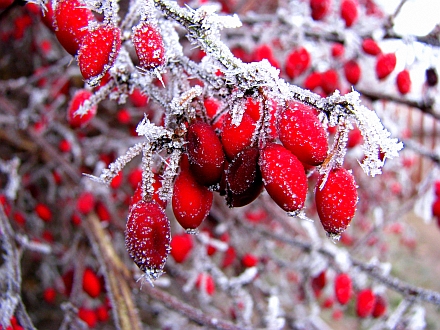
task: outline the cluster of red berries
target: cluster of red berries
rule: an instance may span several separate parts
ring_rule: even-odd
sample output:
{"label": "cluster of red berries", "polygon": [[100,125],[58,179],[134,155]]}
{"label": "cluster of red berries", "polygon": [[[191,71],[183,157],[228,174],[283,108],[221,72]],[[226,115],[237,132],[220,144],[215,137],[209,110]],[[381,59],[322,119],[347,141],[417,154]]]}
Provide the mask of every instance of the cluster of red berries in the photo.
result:
{"label": "cluster of red berries", "polygon": [[[195,120],[187,126],[185,149],[180,162],[180,171],[175,179],[171,204],[175,219],[187,232],[195,232],[209,213],[212,206],[214,190],[224,196],[229,207],[242,207],[254,201],[264,188],[275,203],[285,211],[296,214],[304,208],[308,187],[307,170],[322,164],[328,156],[328,135],[312,107],[300,102],[289,101],[272,125],[274,132],[268,133],[265,138],[256,139],[257,123],[260,117],[260,105],[258,101],[248,98],[245,103],[245,110],[238,126],[234,124],[231,114],[225,113],[221,119],[222,125],[218,134],[211,125],[201,120]],[[162,271],[170,250],[171,235],[169,222],[165,213],[166,201],[162,201],[157,193],[161,183],[155,187],[154,195],[142,198],[142,189],[140,185],[132,199],[126,230],[126,246],[131,256],[140,269],[154,277]],[[357,201],[356,184],[352,173],[341,167],[328,170],[325,174],[320,175],[314,192],[317,211],[323,227],[330,236],[337,237],[346,229],[355,213]],[[176,257],[180,260],[186,259],[184,255]]]}

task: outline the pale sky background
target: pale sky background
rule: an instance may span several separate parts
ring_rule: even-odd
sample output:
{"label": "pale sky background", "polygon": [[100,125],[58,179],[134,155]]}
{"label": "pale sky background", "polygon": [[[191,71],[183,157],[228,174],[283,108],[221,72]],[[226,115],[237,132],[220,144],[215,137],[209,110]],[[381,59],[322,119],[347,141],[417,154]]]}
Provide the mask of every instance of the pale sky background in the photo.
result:
{"label": "pale sky background", "polygon": [[[408,0],[405,4],[395,21],[395,31],[399,34],[405,35],[409,34],[421,36],[428,34],[440,21],[440,0]],[[385,12],[389,13],[393,13],[401,0],[376,0],[377,3],[381,5]]]}

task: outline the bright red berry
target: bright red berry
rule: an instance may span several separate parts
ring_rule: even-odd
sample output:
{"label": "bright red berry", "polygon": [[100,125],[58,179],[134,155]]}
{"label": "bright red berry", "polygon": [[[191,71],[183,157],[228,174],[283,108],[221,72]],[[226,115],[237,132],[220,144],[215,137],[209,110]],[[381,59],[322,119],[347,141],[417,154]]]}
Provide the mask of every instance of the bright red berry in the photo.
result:
{"label": "bright red berry", "polygon": [[140,22],[137,26],[133,28],[132,41],[134,45],[136,53],[139,59],[140,67],[146,70],[152,70],[159,67],[163,66],[165,63],[165,52],[162,35],[160,33],[157,26],[155,26],[146,22]]}
{"label": "bright red berry", "polygon": [[117,189],[122,185],[123,179],[123,172],[121,171],[119,171],[117,175],[111,180],[110,184],[109,184],[112,189]]}
{"label": "bright red berry", "polygon": [[80,0],[61,0],[56,2],[56,6],[54,10],[54,15],[55,33],[57,38],[66,51],[72,55],[76,55],[85,36],[88,32],[87,27],[90,22],[96,20],[91,10]]}
{"label": "bright red berry", "polygon": [[187,260],[189,256],[191,253],[193,246],[193,240],[192,235],[185,234],[181,234],[179,235],[175,235],[172,237],[171,244],[171,255],[176,262],[177,263],[182,263]]}
{"label": "bright red berry", "polygon": [[287,55],[285,67],[286,73],[290,79],[294,79],[302,74],[310,67],[311,59],[310,55],[306,48],[302,47],[292,51],[292,52]]}
{"label": "bright red berry", "polygon": [[359,82],[361,75],[361,68],[357,61],[353,60],[350,60],[344,64],[344,74],[347,80],[350,84],[355,85]]}
{"label": "bright red berry", "polygon": [[256,125],[255,121],[252,118],[247,112],[245,112],[239,125],[233,124],[232,120],[232,116],[228,113],[223,121],[222,130],[220,134],[221,142],[223,146],[223,149],[228,159],[231,160],[239,153],[245,149],[251,146],[252,142],[253,135],[255,131]]}
{"label": "bright red berry", "polygon": [[345,22],[346,27],[350,27],[357,21],[359,13],[358,12],[358,4],[356,0],[344,0],[341,2],[340,13],[341,17]]}
{"label": "bright red berry", "polygon": [[362,143],[363,139],[362,133],[359,128],[356,127],[350,131],[348,135],[347,148],[351,149]]}
{"label": "bright red berry", "polygon": [[263,184],[260,170],[258,165],[259,153],[258,148],[248,148],[239,153],[232,161],[225,171],[226,175],[226,201],[230,207],[239,207],[247,205],[257,198],[263,189]]}
{"label": "bright red berry", "polygon": [[299,160],[288,150],[283,146],[273,143],[268,143],[260,152],[260,156],[259,163],[265,188],[271,197],[281,208],[287,212],[293,212],[303,208],[307,191],[307,180],[303,166]]}
{"label": "bright red berry", "polygon": [[82,214],[87,214],[93,211],[93,210],[95,206],[95,199],[93,193],[88,191],[83,191],[79,196],[77,200],[76,209],[76,210]]}
{"label": "bright red berry", "polygon": [[323,89],[324,93],[329,94],[333,93],[335,90],[339,88],[339,76],[337,71],[333,69],[329,69],[321,74],[321,88]]}
{"label": "bright red berry", "polygon": [[38,203],[35,207],[35,211],[39,218],[46,222],[50,222],[52,219],[52,212],[49,207],[45,204],[41,203]]}
{"label": "bright red berry", "polygon": [[375,303],[375,296],[371,289],[365,289],[361,291],[357,294],[356,309],[357,316],[361,318],[365,318],[371,315],[374,309]]}
{"label": "bright red berry", "polygon": [[82,307],[80,307],[78,311],[78,317],[86,323],[90,328],[94,328],[97,324],[98,321],[97,318],[96,314],[94,310]]}
{"label": "bright red berry", "polygon": [[102,290],[101,282],[99,278],[95,272],[90,268],[86,268],[84,271],[82,282],[82,287],[83,289],[90,297],[95,298],[99,296]]}
{"label": "bright red berry", "polygon": [[322,20],[327,14],[328,13],[331,6],[331,0],[310,0],[310,3],[311,15],[314,20]]}
{"label": "bright red berry", "polygon": [[433,217],[440,217],[440,197],[437,197],[432,205],[432,213]]}
{"label": "bright red berry", "polygon": [[125,244],[129,254],[138,267],[150,277],[154,279],[160,276],[165,265],[167,257],[170,251],[170,245],[171,237],[169,221],[162,207],[156,201],[145,201],[141,200],[132,207],[129,213],[125,231]]}
{"label": "bright red berry", "polygon": [[53,287],[49,287],[45,289],[43,293],[43,299],[49,304],[54,304],[56,297],[56,291]]}
{"label": "bright red berry", "polygon": [[229,246],[227,250],[225,251],[221,265],[222,268],[226,268],[232,265],[236,259],[236,252],[234,247],[230,246]]}
{"label": "bright red berry", "polygon": [[251,267],[255,267],[258,263],[259,262],[258,258],[254,255],[250,253],[247,253],[242,257],[241,262],[243,266],[249,268]]}
{"label": "bright red berry", "polygon": [[197,228],[207,216],[211,208],[213,199],[213,193],[206,187],[198,183],[191,171],[181,168],[181,171],[177,177],[174,184],[172,200],[172,208],[176,219],[183,228],[187,230],[193,230]]}
{"label": "bright red berry", "polygon": [[304,88],[311,90],[313,90],[312,91],[320,86],[321,86],[321,73],[317,72],[312,72],[306,77],[303,83]]}
{"label": "bright red berry", "polygon": [[335,294],[336,298],[341,305],[343,305],[347,304],[351,297],[352,293],[352,283],[351,279],[349,275],[344,273],[342,273],[337,275],[335,279],[334,286]]}
{"label": "bright red berry", "polygon": [[371,55],[376,56],[380,54],[382,52],[379,46],[376,42],[375,40],[368,38],[366,39],[364,39],[362,43],[362,48],[365,53]]}
{"label": "bright red berry", "polygon": [[71,101],[68,108],[67,115],[67,119],[69,123],[72,128],[78,128],[83,126],[87,124],[91,120],[95,117],[97,110],[97,105],[92,106],[88,105],[85,110],[84,114],[78,114],[77,112],[81,106],[84,106],[86,101],[88,102],[92,94],[89,90],[81,89],[76,92]]}
{"label": "bright red berry", "polygon": [[101,79],[112,66],[114,63],[121,47],[121,32],[119,28],[114,26],[101,24],[91,28],[89,31],[84,37],[81,43],[77,58],[81,73],[87,82],[92,86],[98,85]]}
{"label": "bright red berry", "polygon": [[267,59],[271,65],[277,68],[281,67],[280,66],[278,61],[275,57],[273,53],[272,49],[269,45],[265,44],[259,46],[254,50],[253,57],[253,61],[259,62],[260,61],[264,59]]}
{"label": "bright red berry", "polygon": [[190,164],[190,168],[196,179],[200,184],[208,186],[216,184],[219,182],[223,172],[225,157],[222,144],[212,127],[208,124],[202,121],[198,121],[188,126],[187,137],[188,142],[186,147]]}
{"label": "bright red berry", "polygon": [[110,317],[107,306],[103,304],[95,308],[95,313],[98,321],[103,322],[104,322],[108,321]]}
{"label": "bright red berry", "polygon": [[61,152],[66,153],[70,152],[71,148],[71,143],[66,139],[64,139],[60,141],[58,147]]}
{"label": "bright red berry", "polygon": [[215,292],[215,283],[211,275],[210,275],[206,273],[200,273],[197,278],[196,283],[196,287],[200,290],[205,292],[209,295],[212,296]]}
{"label": "bright red berry", "polygon": [[321,176],[318,181],[315,192],[315,199],[318,215],[325,230],[329,235],[338,236],[346,229],[355,213],[358,196],[357,195],[356,184],[353,175],[347,170],[343,168],[337,168],[331,170],[323,187],[321,187],[325,176]]}
{"label": "bright red berry", "polygon": [[279,137],[284,147],[294,154],[301,162],[315,166],[321,164],[325,159],[327,155],[328,145],[327,134],[315,113],[311,107],[299,102],[290,102],[287,107],[281,114],[278,119],[278,127]]}
{"label": "bright red berry", "polygon": [[334,43],[331,48],[331,51],[332,57],[337,58],[338,58],[342,57],[345,51],[344,45],[340,43]]}
{"label": "bright red berry", "polygon": [[404,70],[400,72],[399,72],[397,76],[396,77],[396,82],[399,92],[403,95],[408,93],[411,89],[411,79],[410,74],[408,70]]}
{"label": "bright red berry", "polygon": [[396,65],[396,55],[393,53],[389,53],[385,54],[380,54],[377,58],[375,70],[376,70],[376,75],[379,80],[385,79],[394,69]]}
{"label": "bright red berry", "polygon": [[388,306],[386,299],[381,295],[375,295],[375,302],[374,307],[372,312],[372,316],[375,318],[377,318],[381,317],[386,313],[387,309],[387,304]]}

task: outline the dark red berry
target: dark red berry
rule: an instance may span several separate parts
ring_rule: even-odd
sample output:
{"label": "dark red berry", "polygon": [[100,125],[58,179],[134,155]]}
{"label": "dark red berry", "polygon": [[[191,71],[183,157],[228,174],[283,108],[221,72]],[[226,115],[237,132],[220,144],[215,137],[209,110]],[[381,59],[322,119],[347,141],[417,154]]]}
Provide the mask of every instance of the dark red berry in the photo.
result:
{"label": "dark red berry", "polygon": [[125,231],[125,242],[127,250],[132,259],[143,272],[147,273],[148,277],[154,279],[160,276],[165,265],[167,257],[170,251],[170,243],[171,239],[170,226],[168,219],[162,207],[156,201],[145,201],[141,200],[132,207],[129,213]]}
{"label": "dark red berry", "polygon": [[347,227],[355,214],[357,201],[358,197],[357,196],[356,184],[353,175],[347,170],[343,168],[337,168],[331,170],[323,187],[321,187],[325,176],[321,176],[318,181],[315,191],[315,200],[318,214],[325,231],[329,234],[335,236],[339,236]]}
{"label": "dark red berry", "polygon": [[331,5],[331,1],[329,0],[310,0],[310,3],[311,15],[314,20],[321,20],[326,16],[329,11]]}
{"label": "dark red berry", "polygon": [[431,87],[433,87],[437,85],[438,81],[438,76],[436,68],[432,67],[427,69],[426,69],[425,73],[427,85]]}
{"label": "dark red berry", "polygon": [[281,208],[287,212],[294,212],[303,209],[307,191],[307,180],[303,166],[299,160],[288,150],[283,146],[273,143],[268,143],[260,152],[259,164],[265,188],[271,197]]}
{"label": "dark red berry", "polygon": [[375,295],[375,302],[372,314],[373,317],[376,318],[382,317],[386,312],[387,310],[387,304],[388,306],[386,299],[381,295]]}
{"label": "dark red berry", "polygon": [[208,186],[213,185],[219,182],[223,172],[225,157],[222,144],[220,140],[211,126],[204,122],[198,121],[188,126],[187,137],[188,142],[186,146],[190,164],[190,168],[199,183]]}
{"label": "dark red berry", "polygon": [[311,107],[299,102],[290,102],[285,110],[281,114],[278,119],[278,131],[280,140],[284,146],[296,156],[301,162],[315,166],[321,164],[325,159],[327,155],[328,145],[327,134],[315,113]]}

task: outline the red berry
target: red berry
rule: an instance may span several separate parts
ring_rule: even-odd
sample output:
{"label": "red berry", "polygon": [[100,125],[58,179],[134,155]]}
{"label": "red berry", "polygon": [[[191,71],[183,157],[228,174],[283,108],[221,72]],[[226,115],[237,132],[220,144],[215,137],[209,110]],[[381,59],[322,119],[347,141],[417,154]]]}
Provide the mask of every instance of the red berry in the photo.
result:
{"label": "red berry", "polygon": [[141,68],[148,70],[152,70],[159,67],[163,66],[165,63],[165,52],[162,35],[161,36],[160,32],[157,27],[153,25],[146,22],[140,22],[137,26],[133,28],[132,41],[134,45],[137,56],[138,56]]}
{"label": "red berry", "polygon": [[177,263],[182,263],[187,260],[192,250],[193,246],[192,236],[187,234],[182,234],[178,235],[174,235],[172,238],[171,243],[171,255]]}
{"label": "red berry", "polygon": [[90,21],[96,20],[91,10],[86,7],[85,3],[79,0],[61,0],[57,2],[54,11],[55,34],[61,44],[71,55],[75,55],[78,51],[81,44],[85,36],[88,32],[87,27]]}
{"label": "red berry", "polygon": [[393,53],[388,53],[386,54],[381,54],[377,57],[376,66],[375,71],[376,69],[376,75],[379,80],[385,79],[394,69],[396,65],[396,55]]}
{"label": "red berry", "polygon": [[114,26],[100,24],[91,28],[82,40],[77,59],[81,73],[87,82],[92,86],[98,85],[101,79],[112,66],[115,61],[121,46],[121,32],[119,28]]}
{"label": "red berry", "polygon": [[386,312],[387,310],[387,302],[383,296],[381,295],[375,295],[375,302],[372,314],[373,317],[376,318],[382,317]]}
{"label": "red berry", "polygon": [[52,212],[48,206],[47,205],[42,203],[38,203],[35,207],[35,211],[36,213],[43,221],[48,222],[52,220]]}
{"label": "red berry", "polygon": [[340,43],[334,43],[332,46],[331,51],[332,57],[337,58],[341,58],[345,51],[344,45]]}
{"label": "red berry", "polygon": [[176,219],[183,228],[187,230],[193,230],[197,228],[207,216],[211,208],[213,199],[213,193],[206,187],[198,183],[192,173],[188,170],[182,168],[174,183],[172,202],[172,208]]}
{"label": "red berry", "polygon": [[365,289],[361,291],[357,294],[356,309],[357,316],[361,318],[365,318],[371,315],[374,309],[375,303],[375,296],[371,289]]}
{"label": "red berry", "polygon": [[319,297],[323,288],[324,288],[327,282],[326,277],[326,272],[325,270],[321,272],[317,275],[318,276],[312,278],[311,285],[314,293],[316,297]]}
{"label": "red berry", "polygon": [[[155,201],[161,206],[166,209],[167,202],[159,198],[159,189],[161,188],[162,184],[160,180],[161,179],[159,175],[155,173],[154,174],[154,180],[153,186],[152,184],[154,190],[152,198]],[[142,184],[141,180],[142,178],[140,177],[136,188],[135,191],[130,200],[130,204],[131,206],[135,204],[139,201],[142,200]],[[142,174],[141,172],[140,175]]]}
{"label": "red berry", "polygon": [[122,109],[117,112],[117,119],[119,123],[124,124],[129,124],[131,120],[131,115],[128,109]]}
{"label": "red berry", "polygon": [[323,89],[324,93],[329,94],[333,93],[335,90],[339,88],[339,76],[336,70],[332,69],[329,69],[321,74],[321,88]]}
{"label": "red berry", "polygon": [[312,18],[315,20],[321,20],[326,16],[329,11],[331,5],[331,1],[329,0],[310,0],[310,6]]}
{"label": "red berry", "polygon": [[86,292],[90,297],[94,298],[98,297],[102,291],[101,282],[99,278],[93,270],[87,267],[84,271],[82,282],[82,287],[85,293]]}
{"label": "red berry", "polygon": [[351,149],[358,145],[362,143],[363,139],[362,133],[361,133],[360,129],[356,127],[350,131],[348,135],[347,148]]}
{"label": "red berry", "polygon": [[78,317],[86,323],[90,328],[94,328],[96,325],[98,320],[96,314],[94,310],[85,308],[84,307],[80,307],[78,311]]}
{"label": "red berry", "polygon": [[78,212],[82,214],[86,214],[91,213],[95,206],[95,199],[93,193],[89,192],[90,191],[86,191],[81,193],[77,200],[76,208]]}
{"label": "red berry", "polygon": [[320,86],[321,86],[321,73],[317,72],[312,72],[306,77],[303,83],[304,88],[308,89],[313,91],[315,89]]}
{"label": "red berry", "polygon": [[251,146],[252,142],[252,138],[255,131],[256,125],[255,121],[252,118],[247,112],[245,112],[239,125],[234,125],[232,121],[232,117],[229,113],[227,113],[223,122],[222,129],[220,136],[224,151],[228,159],[231,160],[239,153],[245,149]]}
{"label": "red berry", "polygon": [[432,213],[433,217],[440,217],[440,197],[437,197],[432,205]]}
{"label": "red berry", "polygon": [[285,110],[281,114],[278,119],[278,127],[279,137],[284,147],[294,154],[301,162],[315,166],[321,164],[325,159],[327,155],[328,145],[327,134],[315,113],[311,107],[299,102],[290,102]]}
{"label": "red berry", "polygon": [[273,143],[268,143],[260,152],[260,156],[259,163],[265,188],[271,197],[281,208],[287,212],[293,212],[303,208],[307,191],[307,180],[303,166],[299,160],[288,150],[283,146]]}
{"label": "red berry", "polygon": [[103,202],[99,201],[97,201],[95,209],[96,209],[96,213],[101,221],[103,222],[107,222],[111,220],[111,216],[110,212],[107,207]]}
{"label": "red berry", "polygon": [[225,157],[221,141],[220,140],[211,126],[205,122],[197,121],[189,126],[187,133],[187,150],[190,164],[190,168],[196,179],[200,184],[208,186],[216,184],[219,182],[223,172]]}
{"label": "red berry", "polygon": [[317,184],[315,192],[315,199],[318,215],[325,230],[328,234],[336,236],[340,235],[348,226],[355,213],[358,196],[357,195],[356,184],[353,175],[347,170],[343,168],[337,168],[331,170],[324,185],[324,187],[320,188],[324,178],[323,176],[320,177]]}
{"label": "red berry", "polygon": [[362,48],[365,53],[371,55],[375,56],[381,54],[382,51],[381,50],[379,46],[376,42],[375,40],[367,38],[368,39],[364,39],[362,43]]}
{"label": "red berry", "polygon": [[358,4],[356,0],[343,0],[341,4],[340,11],[340,12],[341,17],[345,22],[346,27],[350,27],[357,21],[358,17]]}
{"label": "red berry", "polygon": [[13,0],[0,0],[0,13],[11,5],[15,1]]}
{"label": "red berry", "polygon": [[336,298],[341,305],[343,305],[347,304],[351,297],[352,293],[352,282],[350,277],[348,274],[342,273],[343,274],[338,274],[335,279],[334,285],[335,293]]}
{"label": "red berry", "polygon": [[70,151],[71,150],[71,146],[70,142],[66,139],[64,139],[60,141],[58,147],[61,152],[66,153]]}
{"label": "red berry", "polygon": [[212,296],[215,292],[215,284],[213,279],[209,274],[205,273],[200,273],[197,278],[196,283],[196,287],[205,292],[209,295]]}
{"label": "red berry", "polygon": [[56,297],[56,291],[53,287],[49,287],[45,289],[43,293],[43,299],[49,304],[54,304]]}
{"label": "red berry", "polygon": [[347,80],[350,84],[355,85],[358,83],[361,75],[361,68],[358,63],[358,62],[354,60],[350,60],[344,64],[344,73]]}
{"label": "red berry", "polygon": [[273,53],[272,49],[269,45],[265,44],[259,46],[254,50],[253,57],[253,61],[259,62],[260,61],[264,59],[267,59],[271,65],[277,68],[281,67],[280,66],[279,63],[275,57]]}
{"label": "red berry", "polygon": [[103,322],[104,322],[108,321],[110,316],[109,317],[108,307],[104,305],[102,305],[95,308],[95,313],[98,321]]}
{"label": "red berry", "polygon": [[50,1],[45,4],[47,9],[46,11],[40,10],[39,11],[41,18],[41,19],[45,26],[51,30],[53,32],[55,32],[55,22],[54,13],[52,5],[52,4]]}
{"label": "red berry", "polygon": [[130,185],[134,191],[138,186],[139,184],[142,180],[142,172],[143,172],[141,168],[133,168],[129,173],[127,177],[127,180]]}
{"label": "red berry", "polygon": [[129,254],[138,267],[150,277],[154,279],[160,276],[165,265],[167,257],[170,251],[170,243],[171,237],[169,221],[162,207],[156,201],[142,201],[137,202],[131,209],[129,213],[125,231],[125,244]]}
{"label": "red berry", "polygon": [[404,70],[400,72],[399,72],[396,78],[396,82],[399,92],[404,95],[405,94],[407,94],[411,89],[411,78],[408,70]]}
{"label": "red berry", "polygon": [[129,96],[132,103],[134,107],[142,107],[147,105],[149,99],[147,95],[143,94],[143,93],[140,89],[136,88],[135,88],[131,94]]}
{"label": "red berry", "polygon": [[225,251],[221,266],[222,268],[226,268],[232,265],[234,262],[236,258],[236,252],[234,247],[230,246],[229,246],[227,250]]}
{"label": "red berry", "polygon": [[238,154],[229,165],[226,171],[226,185],[227,183],[226,191],[227,195],[226,198],[227,202],[230,207],[239,207],[247,205],[257,198],[263,189],[263,184],[260,170],[258,164],[259,152],[258,148],[248,148]]}
{"label": "red berry", "polygon": [[302,74],[309,68],[311,60],[310,55],[306,48],[302,47],[294,50],[287,55],[285,67],[286,73],[290,79],[294,79]]}
{"label": "red berry", "polygon": [[117,175],[111,180],[110,184],[109,184],[112,189],[117,189],[122,185],[123,177],[123,172],[121,171],[119,171]]}
{"label": "red berry", "polygon": [[248,253],[242,257],[241,262],[243,266],[248,268],[253,267],[254,267],[258,264],[259,260],[258,259],[255,255]]}
{"label": "red berry", "polygon": [[78,128],[86,125],[89,121],[93,119],[96,114],[97,110],[97,106],[88,106],[84,114],[77,114],[77,110],[79,110],[81,106],[83,106],[85,102],[89,100],[92,94],[89,90],[81,89],[76,92],[71,101],[68,108],[67,114],[67,118],[69,123],[72,128]]}

